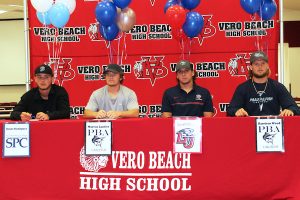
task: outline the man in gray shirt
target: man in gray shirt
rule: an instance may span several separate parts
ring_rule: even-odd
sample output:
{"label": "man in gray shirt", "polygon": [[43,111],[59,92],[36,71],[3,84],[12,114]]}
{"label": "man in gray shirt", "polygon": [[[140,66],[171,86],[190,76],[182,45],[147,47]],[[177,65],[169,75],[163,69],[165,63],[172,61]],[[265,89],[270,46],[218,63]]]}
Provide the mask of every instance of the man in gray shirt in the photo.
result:
{"label": "man in gray shirt", "polygon": [[103,73],[105,77],[106,83],[107,85],[101,88],[94,91],[91,96],[88,103],[85,108],[84,115],[85,118],[111,118],[109,119],[123,118],[138,117],[139,113],[139,107],[136,95],[134,91],[122,85],[123,79],[123,72],[120,66],[116,64],[109,64]]}

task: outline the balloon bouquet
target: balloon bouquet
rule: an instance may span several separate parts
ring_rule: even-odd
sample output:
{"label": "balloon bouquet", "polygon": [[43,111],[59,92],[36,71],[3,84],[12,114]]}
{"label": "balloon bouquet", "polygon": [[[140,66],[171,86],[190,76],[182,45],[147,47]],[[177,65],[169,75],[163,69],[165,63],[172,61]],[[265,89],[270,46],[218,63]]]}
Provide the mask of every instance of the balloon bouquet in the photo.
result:
{"label": "balloon bouquet", "polygon": [[[136,23],[136,16],[134,11],[127,6],[131,3],[131,0],[103,0],[97,4],[95,11],[96,18],[99,24],[99,31],[101,35],[108,43],[107,48],[109,48],[109,63],[113,63],[113,51],[111,41],[118,39],[119,43],[118,44],[118,64],[122,64],[122,58],[119,57],[119,53],[120,39],[124,32],[124,45],[125,43],[126,32],[130,31]],[[126,49],[126,45],[125,46]]]}
{"label": "balloon bouquet", "polygon": [[[252,20],[255,20],[255,15],[257,15],[260,17],[261,21],[266,21],[272,19],[272,18],[276,13],[277,9],[277,5],[275,1],[276,0],[240,0],[240,3],[243,9],[248,13],[252,15]],[[256,45],[258,50],[263,50],[262,44],[261,46],[259,43],[259,37],[258,35]]]}
{"label": "balloon bouquet", "polygon": [[[172,36],[180,42],[182,53],[184,59],[184,48],[185,44],[184,43],[190,39],[190,46],[193,38],[198,36],[202,32],[204,21],[202,15],[195,11],[191,11],[194,9],[200,4],[200,0],[168,0],[164,7],[164,11],[166,14],[168,23],[171,27],[172,32]],[[189,55],[191,47],[188,46]]]}
{"label": "balloon bouquet", "polygon": [[[51,53],[49,42],[47,41],[48,52],[49,56],[49,65],[55,63],[54,73],[55,81],[57,77],[57,69],[59,64],[59,60],[62,47],[62,42],[58,40],[58,28],[62,28],[66,25],[69,20],[70,16],[74,11],[76,6],[76,0],[31,0],[31,4],[36,10],[36,15],[39,21],[44,27],[46,33],[52,35],[46,35],[53,37],[52,44],[52,56]],[[55,28],[55,33],[50,33],[50,26]]]}

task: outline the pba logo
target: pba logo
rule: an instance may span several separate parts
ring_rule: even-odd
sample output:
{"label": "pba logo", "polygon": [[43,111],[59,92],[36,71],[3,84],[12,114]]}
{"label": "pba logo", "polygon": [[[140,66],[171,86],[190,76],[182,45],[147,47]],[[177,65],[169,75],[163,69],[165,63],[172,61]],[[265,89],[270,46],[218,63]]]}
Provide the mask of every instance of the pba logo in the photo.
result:
{"label": "pba logo", "polygon": [[51,59],[51,62],[48,64],[54,69],[54,73],[55,83],[61,86],[63,85],[64,81],[69,81],[75,78],[75,71],[76,70],[72,69],[71,64],[72,58],[62,58],[60,62],[59,59]]}
{"label": "pba logo", "polygon": [[176,133],[178,135],[177,138],[176,144],[183,144],[184,148],[190,149],[191,148],[194,146],[194,139],[195,141],[194,133],[194,129],[189,128],[186,128],[182,129]]}
{"label": "pba logo", "polygon": [[106,167],[107,166],[108,158],[107,156],[86,156],[85,154],[85,150],[83,146],[80,152],[80,161],[81,165],[85,170],[93,172],[97,172],[101,169]]}
{"label": "pba logo", "polygon": [[237,53],[235,58],[231,58],[229,63],[228,66],[229,74],[230,72],[231,76],[244,76],[246,80],[248,76],[250,62],[250,58],[248,56],[247,58],[247,53],[239,53],[238,55]]}
{"label": "pba logo", "polygon": [[267,132],[265,132],[264,136],[263,134],[263,139],[268,143],[274,144],[273,143],[274,137],[276,134],[275,132],[275,134],[271,134]]}
{"label": "pba logo", "polygon": [[141,56],[141,60],[140,61],[136,61],[136,63],[134,66],[134,72],[137,79],[150,79],[150,82],[152,86],[154,86],[156,79],[160,79],[166,77],[168,73],[168,69],[164,66],[163,62],[164,56],[154,56],[154,60],[150,60],[152,56]]}
{"label": "pba logo", "polygon": [[97,146],[101,147],[102,145],[102,143],[105,138],[106,137],[98,137],[97,135],[94,135],[93,139],[92,137],[92,143],[96,146]]}

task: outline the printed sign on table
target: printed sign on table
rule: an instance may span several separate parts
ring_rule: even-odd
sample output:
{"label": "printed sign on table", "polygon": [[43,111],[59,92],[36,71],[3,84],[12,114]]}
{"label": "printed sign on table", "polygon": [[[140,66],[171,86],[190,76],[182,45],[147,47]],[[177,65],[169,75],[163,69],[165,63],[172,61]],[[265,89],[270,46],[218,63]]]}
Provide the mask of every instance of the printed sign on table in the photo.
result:
{"label": "printed sign on table", "polygon": [[174,145],[174,149],[173,151],[177,153],[179,152],[198,153],[202,153],[202,120],[201,118],[193,117],[175,117],[173,121],[174,129],[174,139],[173,143]]}
{"label": "printed sign on table", "polygon": [[85,154],[88,155],[111,155],[112,151],[112,124],[109,120],[109,122],[106,121],[104,122],[98,121],[100,122],[86,122],[85,131]]}
{"label": "printed sign on table", "polygon": [[30,128],[29,123],[5,123],[3,127],[3,143],[2,147],[3,151],[2,157],[30,157]]}
{"label": "printed sign on table", "polygon": [[281,119],[261,119],[257,118],[256,121],[256,130],[257,152],[284,152],[284,146],[283,127],[283,120]]}

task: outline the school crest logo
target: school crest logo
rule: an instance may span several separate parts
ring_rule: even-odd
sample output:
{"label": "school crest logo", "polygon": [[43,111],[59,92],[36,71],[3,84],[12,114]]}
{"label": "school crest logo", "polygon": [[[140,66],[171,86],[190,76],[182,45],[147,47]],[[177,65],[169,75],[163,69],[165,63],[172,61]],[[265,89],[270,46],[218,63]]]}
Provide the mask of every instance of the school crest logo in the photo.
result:
{"label": "school crest logo", "polygon": [[154,6],[155,2],[155,0],[150,0],[151,5]]}
{"label": "school crest logo", "polygon": [[72,68],[71,64],[72,58],[61,58],[61,62],[60,59],[51,59],[51,61],[49,64],[52,68],[54,72],[54,81],[57,85],[62,86],[64,82],[65,81],[69,81],[75,78],[75,70],[73,69]]}
{"label": "school crest logo", "polygon": [[85,150],[83,146],[80,152],[80,163],[83,168],[88,171],[93,172],[97,172],[101,169],[106,167],[107,166],[108,158],[107,156],[86,156],[85,154]]}
{"label": "school crest logo", "polygon": [[192,148],[194,145],[195,136],[194,135],[194,129],[189,128],[185,128],[183,129],[182,129],[176,133],[177,135],[176,145],[177,144],[183,144],[184,147],[188,149]]}
{"label": "school crest logo", "polygon": [[91,23],[88,29],[88,34],[92,42],[93,41],[99,41],[101,37],[99,32],[98,29],[98,24],[96,23]]}
{"label": "school crest logo", "polygon": [[239,53],[241,54],[236,54],[236,56],[235,58],[231,58],[229,63],[228,64],[228,69],[231,76],[244,76],[246,80],[248,76],[248,74],[250,63],[250,57],[247,57],[247,53]]}
{"label": "school crest logo", "polygon": [[166,77],[168,73],[168,69],[164,66],[163,62],[164,56],[154,56],[154,60],[151,60],[152,56],[141,56],[141,60],[140,61],[136,61],[136,63],[134,66],[134,72],[137,79],[149,79],[152,86],[154,86],[156,80],[159,79]]}

